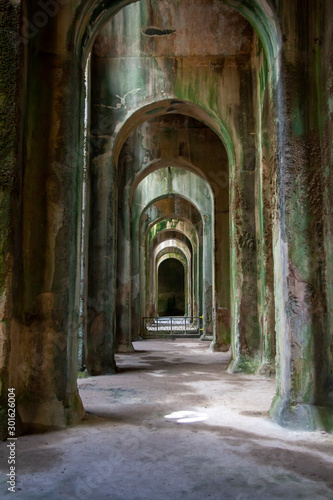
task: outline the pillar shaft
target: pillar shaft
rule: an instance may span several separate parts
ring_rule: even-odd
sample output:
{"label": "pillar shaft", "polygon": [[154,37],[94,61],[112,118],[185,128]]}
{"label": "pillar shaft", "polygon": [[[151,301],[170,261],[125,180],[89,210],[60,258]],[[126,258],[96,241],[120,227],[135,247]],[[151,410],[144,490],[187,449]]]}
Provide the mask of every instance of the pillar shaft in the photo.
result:
{"label": "pillar shaft", "polygon": [[256,146],[254,138],[255,126],[253,108],[253,101],[250,66],[240,68],[240,104],[238,112],[235,118],[235,124],[238,135],[234,139],[235,156],[234,165],[230,165],[231,184],[230,209],[231,229],[230,233],[231,257],[231,279],[232,357],[228,370],[232,372],[246,372],[253,373],[257,371],[261,362],[261,335],[258,318],[257,262],[257,247],[255,209],[257,200],[255,198],[256,174]]}
{"label": "pillar shaft", "polygon": [[237,172],[232,187],[233,191],[231,197],[232,226],[231,230],[232,238],[231,244],[232,248],[231,269],[233,279],[232,284],[231,302],[232,306],[232,359],[228,369],[232,372],[243,372],[255,373],[259,367],[261,360],[261,352],[260,331],[258,321],[257,294],[256,249],[254,203],[255,177],[255,171]]}
{"label": "pillar shaft", "polygon": [[7,0],[1,0],[0,5],[0,72],[1,76],[0,85],[0,115],[1,119],[0,132],[0,305],[0,336],[1,340],[0,387],[0,437],[1,441],[6,435],[7,429],[7,419],[6,408],[7,404],[8,370],[10,347],[10,318],[12,314],[13,304],[11,295],[13,291],[13,267],[15,247],[12,240],[12,236],[18,229],[14,223],[18,223],[19,205],[19,191],[20,177],[19,164],[20,148],[17,144],[20,138],[21,129],[18,108],[15,104],[15,99],[23,97],[19,89],[20,73],[20,58],[23,48],[19,41],[20,19],[22,12],[21,4],[17,5]]}
{"label": "pillar shaft", "polygon": [[317,32],[321,11],[318,2],[296,3],[282,9],[281,17],[285,38],[282,54],[282,63],[279,82],[284,128],[280,128],[279,141],[279,165],[281,225],[279,251],[275,250],[275,280],[280,280],[284,292],[276,297],[279,316],[277,323],[278,384],[277,393],[271,409],[271,416],[281,424],[291,427],[303,427],[311,430],[317,427],[333,429],[333,414],[329,407],[329,394],[332,381],[330,348],[331,336],[328,325],[326,303],[327,286],[325,282],[325,261],[323,220],[325,207],[324,202],[324,181],[320,145],[320,117],[318,113],[319,94],[316,68],[320,61],[320,51],[316,45],[321,33]]}
{"label": "pillar shaft", "polygon": [[105,82],[100,77],[98,61],[92,54],[91,69],[91,127],[89,140],[90,152],[89,156],[90,192],[88,251],[88,294],[87,303],[91,320],[87,328],[85,345],[86,353],[86,363],[88,371],[94,375],[115,371],[114,349],[115,341],[116,270],[117,266],[117,194],[117,174],[113,166],[109,131],[113,122],[109,113],[103,113],[99,107],[101,88],[105,86]]}
{"label": "pillar shaft", "polygon": [[[25,154],[22,161],[22,195],[21,230],[17,237],[18,255],[15,276],[17,283],[17,292],[11,328],[11,349],[9,365],[9,384],[16,389],[18,419],[22,422],[22,430],[40,430],[76,422],[84,414],[77,388],[77,345],[78,337],[80,224],[82,177],[81,131],[80,126],[83,122],[83,95],[82,88],[83,76],[78,62],[70,52],[56,40],[60,30],[66,31],[66,7],[61,7],[58,16],[48,22],[47,29],[40,29],[30,40],[28,46],[31,56],[28,61],[26,78],[27,84],[25,99],[26,127],[24,133]],[[26,14],[29,19],[34,17],[35,11],[33,6]]]}
{"label": "pillar shaft", "polygon": [[259,373],[268,376],[275,374],[276,352],[274,280],[273,237],[273,216],[276,210],[276,174],[277,168],[276,139],[277,135],[276,124],[272,117],[277,115],[272,94],[272,82],[269,74],[263,83],[259,76],[267,63],[261,47],[260,68],[257,79],[258,107],[257,111],[258,117],[258,161],[256,185],[256,196],[257,256],[258,282],[258,311],[259,325],[261,332],[261,362]]}

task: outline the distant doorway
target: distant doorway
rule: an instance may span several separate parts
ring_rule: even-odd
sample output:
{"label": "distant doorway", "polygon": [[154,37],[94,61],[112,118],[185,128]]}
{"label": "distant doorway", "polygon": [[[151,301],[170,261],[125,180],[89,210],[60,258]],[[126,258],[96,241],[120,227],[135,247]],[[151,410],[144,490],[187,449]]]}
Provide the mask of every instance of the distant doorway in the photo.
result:
{"label": "distant doorway", "polygon": [[169,258],[160,263],[158,270],[158,312],[159,316],[185,316],[185,278],[184,265],[178,260],[173,258]]}

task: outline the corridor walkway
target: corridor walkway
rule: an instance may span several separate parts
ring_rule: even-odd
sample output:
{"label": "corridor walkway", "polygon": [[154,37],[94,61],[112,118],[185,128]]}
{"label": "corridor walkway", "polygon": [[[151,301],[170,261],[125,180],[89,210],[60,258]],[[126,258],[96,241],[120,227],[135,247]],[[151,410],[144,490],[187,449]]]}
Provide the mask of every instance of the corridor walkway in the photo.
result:
{"label": "corridor walkway", "polygon": [[[156,500],[259,500],[290,499],[333,500],[333,437],[321,432],[307,433],[286,431],[270,421],[267,414],[275,389],[274,380],[252,376],[227,374],[226,369],[229,353],[209,353],[208,342],[186,339],[153,341],[134,342],[136,353],[117,355],[119,373],[115,376],[87,377],[79,380],[80,391],[87,414],[81,426],[45,434],[25,436],[17,440],[18,466],[17,498],[31,499]],[[0,498],[7,498],[6,487],[6,443],[2,443],[0,460],[1,470]]]}

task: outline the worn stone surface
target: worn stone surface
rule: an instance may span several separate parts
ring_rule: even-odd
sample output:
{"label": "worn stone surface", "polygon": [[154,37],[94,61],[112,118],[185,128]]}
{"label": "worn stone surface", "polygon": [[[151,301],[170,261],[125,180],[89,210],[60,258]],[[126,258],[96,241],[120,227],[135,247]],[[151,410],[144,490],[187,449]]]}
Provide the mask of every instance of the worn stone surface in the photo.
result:
{"label": "worn stone surface", "polygon": [[[0,1],[0,144],[1,166],[0,221],[1,405],[9,382],[17,387],[19,433],[75,423],[83,414],[76,384],[78,331],[84,324],[86,364],[92,374],[115,371],[114,355],[117,325],[122,329],[123,350],[130,349],[132,325],[136,334],[140,315],[138,276],[147,249],[143,243],[131,262],[131,248],[119,242],[119,221],[125,238],[134,236],[131,217],[119,218],[123,203],[148,182],[138,177],[126,193],[119,174],[135,167],[136,174],[153,161],[161,161],[146,172],[156,185],[148,186],[153,198],[147,196],[138,233],[147,235],[153,224],[181,216],[195,226],[198,242],[197,297],[213,340],[212,351],[233,346],[229,371],[274,374],[276,364],[277,390],[270,415],[285,426],[332,429],[333,312],[332,259],[332,126],[333,122],[332,85],[332,7],[329,0],[299,2],[252,0],[139,1],[89,0],[61,2],[56,13],[41,13],[40,2]],[[195,201],[204,196],[210,188],[215,212],[194,208]],[[84,167],[87,181],[84,238],[81,242],[82,183]],[[87,105],[85,114],[84,70],[90,50]],[[210,259],[204,241],[213,241],[215,259]],[[132,268],[138,273],[134,287],[130,283]],[[162,249],[175,253],[178,242]],[[84,288],[80,305],[80,280],[83,275]],[[85,249],[84,270],[81,265],[81,247]],[[118,268],[124,250],[125,266]],[[198,161],[203,176],[194,170]],[[168,169],[179,170],[174,179]],[[201,124],[190,129],[196,119]],[[125,309],[132,311],[126,320]]]}
{"label": "worn stone surface", "polygon": [[[88,413],[82,424],[74,428],[32,436],[23,436],[18,440],[19,486],[15,496],[27,500],[51,498],[92,498],[126,500],[133,498],[140,500],[162,500],[173,498],[177,500],[228,499],[253,500],[282,499],[327,500],[332,498],[332,436],[320,433],[299,432],[282,429],[269,420],[267,413],[275,389],[273,380],[252,375],[236,375],[226,373],[229,353],[209,353],[207,343],[179,340],[166,342],[156,341],[135,342],[136,354],[116,355],[119,372],[117,376],[90,377],[78,380],[81,396]],[[11,493],[5,493],[6,442],[0,445],[0,490],[3,498],[10,498]],[[193,419],[170,418],[174,412],[187,412]]]}
{"label": "worn stone surface", "polygon": [[[148,103],[152,94],[157,102],[169,95],[193,101],[202,107],[195,110],[198,119],[208,109],[218,115],[235,138],[237,160],[244,170],[254,170],[253,134],[242,134],[247,127],[253,128],[251,60],[252,35],[250,27],[244,30],[244,20],[239,18],[229,25],[233,35],[228,30],[225,34],[223,53],[214,61],[214,50],[191,55],[192,46],[190,38],[180,52],[173,50],[166,52],[166,45],[146,47],[138,38],[119,50],[123,34],[129,19],[134,23],[139,9],[143,18],[146,14],[145,6],[128,6],[126,17],[124,12],[104,29],[95,42],[92,67],[96,89],[93,82],[92,98],[96,107],[92,121],[92,128],[99,136],[99,153],[112,141],[119,128],[116,123],[123,121],[131,110],[137,109],[140,102],[144,105]],[[215,193],[216,209],[214,214],[216,227],[215,250],[216,302],[208,307],[210,320],[217,326],[209,333],[214,333],[214,349],[224,348],[230,343],[229,294],[230,279],[229,256],[228,176],[233,174],[224,167],[219,167],[214,155],[215,163],[206,164],[206,158],[211,156],[207,148],[209,143],[203,135],[196,141],[191,140],[190,127],[185,126],[183,131],[176,133],[179,126],[175,121],[167,137],[163,141],[162,130],[152,123],[141,128],[142,146],[138,149],[140,138],[135,135],[126,143],[126,135],[122,140],[126,153],[126,171],[130,170],[135,163],[149,166],[157,158],[191,160],[192,165],[196,164],[196,157],[203,165],[203,172],[208,178]],[[238,312],[241,319],[235,322],[237,330],[244,328],[244,335],[259,337],[255,297],[256,293],[256,282],[255,267],[243,270],[242,249],[235,264],[235,271],[239,276],[238,280],[242,280],[243,272],[247,277],[246,284],[251,283],[251,293],[242,299],[244,303]],[[254,232],[254,214],[250,214],[254,205],[253,200],[247,205],[233,208],[232,213],[247,210],[248,214],[243,219],[243,227],[235,235],[232,245],[238,245],[237,240],[246,238]],[[237,52],[232,40],[236,38],[236,30],[238,39],[241,31],[246,49]],[[254,185],[246,181],[242,187],[245,197],[254,197]],[[181,112],[181,101],[175,100],[166,109],[166,113]],[[126,133],[131,123],[131,117],[123,128]],[[236,138],[235,129],[241,130],[242,138]],[[204,95],[202,90],[209,85],[211,90]],[[225,144],[228,139],[222,133],[221,137]],[[216,101],[222,103],[223,98],[223,104],[216,109]],[[226,51],[228,58],[220,62]],[[171,117],[163,120],[171,125]],[[252,318],[250,323],[245,319],[245,315]],[[235,357],[239,357],[239,351],[235,348]],[[112,102],[115,95],[120,102]],[[118,158],[117,146],[114,153]],[[146,97],[147,87],[150,95]],[[225,47],[231,45],[230,50]]]}
{"label": "worn stone surface", "polygon": [[21,11],[21,7],[5,0],[1,0],[0,5],[0,140],[0,436],[3,436],[6,428],[6,395],[8,384],[8,364],[10,349],[10,336],[9,325],[12,312],[12,270],[14,257],[13,252],[14,243],[13,236],[12,218],[14,209],[14,187],[18,172],[18,162],[17,158],[19,150],[18,141],[20,135],[19,118],[16,100],[19,94],[19,71],[21,52],[22,48],[18,39]]}
{"label": "worn stone surface", "polygon": [[[322,11],[318,2],[312,2],[305,11],[295,4],[291,10],[281,5],[281,17],[285,41],[279,85],[283,88],[283,108],[285,115],[285,126],[283,136],[278,151],[283,161],[280,165],[284,191],[283,224],[285,232],[282,236],[284,244],[284,272],[286,281],[285,296],[285,328],[288,333],[288,344],[278,341],[279,370],[277,395],[272,406],[272,414],[278,421],[291,426],[305,425],[315,428],[321,420],[331,430],[333,410],[330,401],[332,370],[332,361],[329,349],[332,337],[327,322],[327,305],[326,298],[324,236],[325,207],[321,141],[321,110],[317,107],[321,100],[321,90],[317,83],[317,67],[322,57],[321,47],[318,43],[320,35],[316,21],[321,19]],[[293,20],[298,18],[301,28],[296,32]]]}

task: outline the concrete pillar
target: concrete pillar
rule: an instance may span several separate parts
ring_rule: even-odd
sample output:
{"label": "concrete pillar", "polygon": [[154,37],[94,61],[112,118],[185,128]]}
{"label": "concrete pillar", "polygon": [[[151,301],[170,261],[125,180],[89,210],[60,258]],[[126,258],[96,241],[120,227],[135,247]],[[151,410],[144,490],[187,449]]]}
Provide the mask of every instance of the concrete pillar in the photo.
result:
{"label": "concrete pillar", "polygon": [[131,333],[131,279],[130,228],[129,205],[126,195],[128,190],[124,188],[123,192],[119,192],[118,229],[118,239],[117,243],[118,247],[117,264],[117,280],[116,319],[116,348],[117,352],[133,352],[134,348],[131,341],[132,338]]}
{"label": "concrete pillar", "polygon": [[[20,197],[19,193],[21,177],[20,173],[21,133],[19,107],[14,100],[22,98],[22,93],[19,87],[20,77],[20,65],[24,74],[22,64],[23,44],[19,41],[20,29],[20,18],[22,14],[21,4],[16,4],[6,0],[1,0],[0,5],[0,97],[0,114],[1,118],[0,131],[0,305],[0,333],[1,343],[0,366],[0,440],[4,439],[7,432],[7,404],[8,368],[10,349],[10,322],[13,306],[12,296],[13,290],[13,275],[14,253],[15,246],[11,238],[19,229]],[[17,251],[19,245],[15,245]]]}
{"label": "concrete pillar", "polygon": [[282,63],[279,81],[278,105],[280,109],[279,152],[279,202],[281,226],[280,238],[274,242],[275,276],[276,283],[280,282],[282,294],[276,296],[277,322],[277,366],[278,374],[277,394],[272,404],[271,415],[280,425],[311,430],[316,428],[333,429],[332,391],[332,337],[328,323],[327,304],[327,286],[325,282],[325,261],[328,257],[324,247],[325,179],[322,164],[320,143],[322,136],[321,118],[319,105],[321,98],[318,74],[323,51],[318,44],[321,38],[322,11],[320,2],[305,2],[285,3],[280,6],[280,18],[285,42],[282,51]]}
{"label": "concrete pillar", "polygon": [[133,174],[134,151],[132,149],[131,141],[126,140],[120,154],[117,167],[118,173],[118,217],[117,240],[117,280],[116,285],[117,289],[116,306],[116,348],[117,352],[133,352],[134,348],[132,344],[131,317],[131,247],[130,194],[132,185],[131,182]]}
{"label": "concrete pillar", "polygon": [[332,104],[333,60],[332,46],[333,34],[333,17],[332,6],[330,0],[326,0],[323,5],[321,11],[322,18],[321,25],[323,27],[322,40],[324,40],[323,46],[316,44],[316,55],[320,54],[321,78],[317,80],[318,90],[318,108],[321,116],[317,123],[322,125],[321,133],[323,196],[323,235],[325,254],[324,270],[325,298],[327,314],[326,327],[326,344],[328,348],[326,349],[325,372],[326,380],[325,384],[326,390],[327,404],[333,407],[333,257],[333,200],[332,196],[333,190],[333,149],[331,146],[333,143],[333,108]]}
{"label": "concrete pillar", "polygon": [[203,249],[202,262],[200,266],[203,270],[203,292],[202,309],[199,315],[203,317],[203,334],[201,337],[202,340],[214,340],[215,333],[215,298],[214,275],[213,277],[214,269],[214,223],[212,215],[207,214],[203,214]]}
{"label": "concrete pillar", "polygon": [[255,191],[254,148],[250,148],[248,160],[251,162],[246,166],[246,157],[241,171],[236,169],[231,186],[231,266],[232,279],[231,296],[232,320],[232,358],[228,370],[232,372],[242,372],[255,373],[259,368],[261,361],[261,346],[260,331],[258,321],[257,295],[256,244],[255,213]]}
{"label": "concrete pillar", "polygon": [[[27,83],[25,99],[25,126],[24,135],[25,153],[22,160],[22,183],[21,230],[16,240],[18,254],[15,273],[17,282],[15,296],[14,312],[11,324],[11,347],[9,363],[9,383],[16,391],[18,420],[23,431],[42,430],[77,422],[83,415],[83,409],[77,388],[77,352],[79,305],[80,218],[81,208],[83,115],[84,99],[83,82],[84,76],[79,62],[61,41],[65,40],[71,17],[66,6],[60,6],[58,16],[48,19],[47,28],[38,28],[27,44],[29,58],[25,78]],[[30,3],[26,15],[28,19],[36,19],[41,8]]]}
{"label": "concrete pillar", "polygon": [[231,328],[230,293],[230,247],[229,206],[229,164],[226,149],[221,147],[221,156],[219,159],[218,169],[208,171],[208,178],[214,193],[215,211],[214,244],[215,266],[214,280],[215,284],[215,304],[216,318],[215,337],[209,348],[214,352],[223,351],[229,351],[231,340],[230,332]]}
{"label": "concrete pillar", "polygon": [[233,139],[233,147],[235,152],[234,163],[230,165],[230,175],[231,179],[230,188],[230,214],[231,276],[232,357],[228,370],[232,372],[241,372],[256,373],[261,363],[261,338],[258,318],[257,295],[257,246],[255,216],[256,157],[255,130],[255,125],[253,109],[254,104],[251,74],[252,69],[250,64],[239,67],[240,89],[240,104],[235,117],[235,127],[238,135]]}
{"label": "concrete pillar", "polygon": [[88,247],[88,296],[87,300],[91,319],[86,334],[85,352],[87,369],[93,375],[98,375],[104,373],[114,373],[116,369],[114,357],[115,345],[116,274],[117,264],[117,228],[118,206],[117,173],[112,161],[110,130],[113,125],[112,115],[107,111],[102,113],[99,106],[101,93],[105,86],[105,81],[100,77],[99,60],[92,55],[91,64],[91,125],[89,147],[90,145],[90,163],[89,167],[90,183],[90,205]]}
{"label": "concrete pillar", "polygon": [[276,209],[275,205],[277,158],[276,150],[277,136],[276,122],[272,118],[276,113],[272,91],[272,72],[268,72],[268,64],[266,55],[259,40],[255,47],[256,69],[256,80],[257,106],[254,110],[257,124],[257,142],[256,193],[255,192],[256,206],[255,215],[256,219],[258,295],[258,311],[259,327],[261,335],[261,363],[259,369],[260,374],[270,376],[275,375],[276,351],[274,282],[273,235],[273,216]]}

